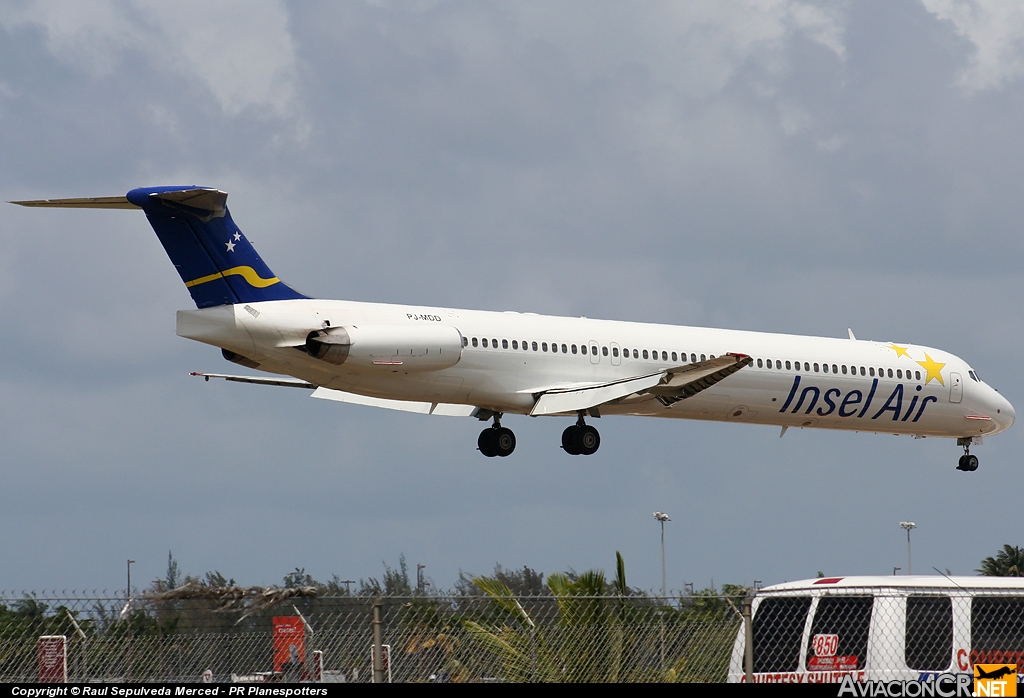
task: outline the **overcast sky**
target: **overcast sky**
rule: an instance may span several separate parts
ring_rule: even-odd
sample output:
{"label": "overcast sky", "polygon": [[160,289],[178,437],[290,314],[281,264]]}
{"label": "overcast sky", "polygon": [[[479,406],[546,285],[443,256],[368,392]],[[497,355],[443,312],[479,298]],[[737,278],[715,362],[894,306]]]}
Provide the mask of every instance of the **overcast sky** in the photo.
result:
{"label": "overcast sky", "polygon": [[[1022,298],[1024,257],[1024,9],[1014,0],[579,2],[9,2],[0,5],[0,199],[120,195],[137,186],[196,183],[226,189],[234,218],[279,278],[316,297],[545,313],[835,336],[914,342],[957,353],[1020,409],[1024,402]],[[907,564],[902,520],[913,520],[914,571],[969,574],[1005,543],[1023,545],[1021,425],[977,448],[980,471],[955,471],[960,451],[952,440],[800,430],[760,426],[614,417],[600,420],[603,448],[591,458],[569,458],[558,446],[565,419],[507,418],[519,441],[513,457],[487,460],[476,451],[477,420],[415,415],[311,400],[305,391],[198,381],[187,372],[236,370],[213,348],[174,336],[175,311],[193,304],[141,212],[24,209],[3,204],[0,218],[0,589],[123,589],[127,557],[139,586],[163,575],[169,549],[192,575],[216,569],[244,584],[273,584],[298,566],[319,579],[377,577],[402,554],[442,588],[466,573],[528,565],[541,572],[614,567],[615,550],[623,552],[629,584],[649,589],[660,586],[659,530],[651,512],[666,511],[668,586],[770,583],[816,575],[886,574]]]}

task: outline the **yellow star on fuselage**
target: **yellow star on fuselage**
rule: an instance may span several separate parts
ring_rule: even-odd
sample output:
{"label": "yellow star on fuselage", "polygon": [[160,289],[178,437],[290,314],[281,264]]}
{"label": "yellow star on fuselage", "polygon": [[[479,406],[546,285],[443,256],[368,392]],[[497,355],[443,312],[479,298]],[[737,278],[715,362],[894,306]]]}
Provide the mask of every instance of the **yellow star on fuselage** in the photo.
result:
{"label": "yellow star on fuselage", "polygon": [[925,354],[926,361],[918,361],[916,362],[926,370],[927,374],[925,384],[927,385],[933,378],[938,381],[944,387],[944,382],[941,375],[941,369],[945,367],[946,363],[941,363],[934,361],[926,352]]}
{"label": "yellow star on fuselage", "polygon": [[896,343],[891,343],[888,347],[896,352],[897,357],[905,356],[909,356],[907,347],[903,347],[895,344]]}

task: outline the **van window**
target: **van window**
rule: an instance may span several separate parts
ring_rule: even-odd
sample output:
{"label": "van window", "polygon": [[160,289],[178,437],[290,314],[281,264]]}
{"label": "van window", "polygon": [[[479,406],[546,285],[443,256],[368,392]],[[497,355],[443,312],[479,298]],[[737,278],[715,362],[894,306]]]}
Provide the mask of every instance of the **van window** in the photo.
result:
{"label": "van window", "polygon": [[[819,601],[812,625],[811,638],[819,634],[838,635],[838,645],[836,656],[856,658],[857,670],[865,668],[870,619],[874,600],[874,596],[834,596],[822,597]],[[808,660],[814,656],[813,642],[808,645]]]}
{"label": "van window", "polygon": [[975,597],[972,601],[971,624],[971,662],[976,663],[1015,663],[1024,659],[1024,597]]}
{"label": "van window", "polygon": [[953,648],[953,624],[951,598],[944,596],[911,595],[907,599],[905,639],[905,658],[908,668],[923,671],[943,671],[949,667]]}
{"label": "van window", "polygon": [[801,639],[811,601],[810,596],[798,597],[764,598],[759,605],[753,619],[753,671],[757,673],[772,672],[789,672],[798,670]]}

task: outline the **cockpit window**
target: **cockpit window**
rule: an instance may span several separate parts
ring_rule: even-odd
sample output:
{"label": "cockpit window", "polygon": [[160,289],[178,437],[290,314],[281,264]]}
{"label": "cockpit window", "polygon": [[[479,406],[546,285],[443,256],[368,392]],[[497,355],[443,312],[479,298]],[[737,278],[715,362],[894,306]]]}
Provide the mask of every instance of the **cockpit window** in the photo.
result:
{"label": "cockpit window", "polygon": [[973,370],[969,370],[968,373],[971,379],[977,382],[981,382],[979,377],[978,376]]}

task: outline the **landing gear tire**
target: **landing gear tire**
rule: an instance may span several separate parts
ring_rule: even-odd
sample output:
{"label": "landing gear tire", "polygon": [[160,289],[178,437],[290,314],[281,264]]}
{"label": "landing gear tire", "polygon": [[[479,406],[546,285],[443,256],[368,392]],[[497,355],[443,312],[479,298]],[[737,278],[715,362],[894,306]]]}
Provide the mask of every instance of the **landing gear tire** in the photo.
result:
{"label": "landing gear tire", "polygon": [[478,437],[478,447],[482,454],[487,457],[506,457],[514,451],[516,444],[515,434],[510,429],[503,427],[493,426],[483,430]]}
{"label": "landing gear tire", "polygon": [[964,455],[960,457],[957,468],[957,470],[968,472],[972,472],[977,470],[979,466],[979,461],[977,457],[969,453],[969,448],[973,441],[973,437],[964,437],[959,439],[957,443],[964,448]]}
{"label": "landing gear tire", "polygon": [[600,445],[600,436],[597,428],[584,424],[576,424],[566,428],[562,434],[562,447],[569,455],[591,455],[597,451]]}
{"label": "landing gear tire", "polygon": [[977,457],[969,454],[966,454],[960,457],[957,469],[966,472],[972,472],[978,469],[979,461]]}
{"label": "landing gear tire", "polygon": [[571,425],[564,430],[562,434],[562,447],[568,455],[579,455],[582,453],[579,449],[577,435],[579,428],[575,425]]}

